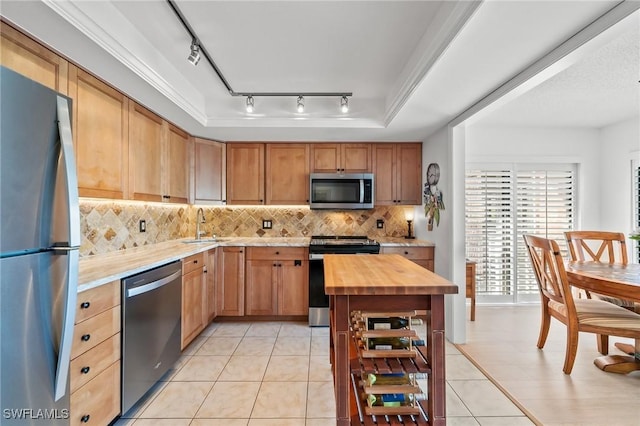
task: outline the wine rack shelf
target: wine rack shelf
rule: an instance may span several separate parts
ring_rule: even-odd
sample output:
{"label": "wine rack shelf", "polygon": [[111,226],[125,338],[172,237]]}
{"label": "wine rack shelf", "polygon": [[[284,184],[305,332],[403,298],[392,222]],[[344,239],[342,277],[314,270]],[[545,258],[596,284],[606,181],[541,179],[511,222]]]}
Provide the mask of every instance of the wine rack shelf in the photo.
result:
{"label": "wine rack shelf", "polygon": [[[424,346],[414,345],[418,338],[416,331],[411,329],[412,319],[415,315],[415,311],[401,312],[366,312],[354,311],[351,315],[351,329],[357,356],[350,361],[351,380],[355,395],[358,395],[356,403],[358,408],[359,416],[352,418],[352,425],[387,424],[428,425],[426,413],[420,404],[420,399],[424,394],[417,382],[418,375],[425,376],[431,373]],[[384,349],[370,349],[381,345]],[[376,385],[376,377],[380,379]]]}

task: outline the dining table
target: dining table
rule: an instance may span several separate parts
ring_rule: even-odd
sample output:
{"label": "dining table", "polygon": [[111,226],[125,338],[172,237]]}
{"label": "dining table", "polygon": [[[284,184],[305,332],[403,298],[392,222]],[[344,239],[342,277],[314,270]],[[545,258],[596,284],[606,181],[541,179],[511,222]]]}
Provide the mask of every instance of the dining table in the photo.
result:
{"label": "dining table", "polygon": [[[640,264],[634,263],[627,264],[619,263],[607,263],[591,261],[569,261],[566,265],[566,270],[569,282],[572,286],[592,292],[635,302],[635,311],[640,313]],[[625,374],[640,369],[640,339],[636,339],[634,346],[622,343],[615,343],[616,347],[628,355],[607,355],[599,357],[593,362],[603,371]]]}

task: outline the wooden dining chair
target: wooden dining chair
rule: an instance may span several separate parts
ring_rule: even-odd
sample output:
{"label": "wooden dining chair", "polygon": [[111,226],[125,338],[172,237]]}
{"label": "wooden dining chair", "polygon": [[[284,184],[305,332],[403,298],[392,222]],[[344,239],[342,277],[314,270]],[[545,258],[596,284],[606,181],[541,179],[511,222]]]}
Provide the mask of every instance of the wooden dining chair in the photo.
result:
{"label": "wooden dining chair", "polygon": [[[617,263],[628,264],[628,258],[625,237],[624,233],[603,231],[570,231],[564,233],[571,258],[574,261],[592,261],[606,263]],[[622,299],[583,290],[587,298],[595,298],[609,302],[633,311],[635,310],[634,302],[629,300]],[[608,354],[608,338],[603,336],[597,340],[598,342],[598,350],[604,355]]]}
{"label": "wooden dining chair", "polygon": [[562,256],[556,241],[530,235],[524,235],[525,242],[536,278],[541,297],[542,317],[537,347],[542,349],[547,339],[551,321],[551,317],[555,318],[567,327],[567,338],[563,370],[565,374],[570,374],[574,365],[578,344],[579,332],[588,332],[603,336],[611,335],[636,339],[640,338],[640,315],[616,305],[597,299],[574,299],[569,283]]}

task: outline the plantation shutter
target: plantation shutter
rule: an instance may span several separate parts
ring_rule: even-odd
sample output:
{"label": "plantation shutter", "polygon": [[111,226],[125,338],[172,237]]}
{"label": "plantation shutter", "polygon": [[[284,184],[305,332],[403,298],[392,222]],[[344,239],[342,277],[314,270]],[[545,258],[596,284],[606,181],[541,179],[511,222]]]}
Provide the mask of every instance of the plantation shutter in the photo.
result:
{"label": "plantation shutter", "polygon": [[[634,197],[633,210],[634,226],[635,230],[640,230],[640,161],[634,159],[633,163],[633,191]],[[635,241],[635,262],[640,262],[640,242]]]}

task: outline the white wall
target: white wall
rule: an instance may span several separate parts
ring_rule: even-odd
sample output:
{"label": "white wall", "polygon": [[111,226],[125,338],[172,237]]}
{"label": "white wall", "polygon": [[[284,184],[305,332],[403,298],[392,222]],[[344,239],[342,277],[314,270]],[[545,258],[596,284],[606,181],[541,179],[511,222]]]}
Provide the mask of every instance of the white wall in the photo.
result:
{"label": "white wall", "polygon": [[624,232],[627,236],[633,228],[632,221],[632,193],[631,180],[632,176],[631,162],[633,158],[640,161],[640,118],[635,118],[621,123],[603,128],[599,133],[600,147],[599,158],[600,156],[601,177],[599,184],[600,201],[599,205],[599,215],[601,219],[601,229]]}
{"label": "white wall", "polygon": [[508,127],[485,127],[477,125],[466,129],[466,162],[468,167],[471,163],[495,163],[499,162],[522,163],[578,163],[577,200],[578,215],[575,229],[602,229],[601,207],[602,199],[600,192],[602,176],[601,167],[602,163],[599,130],[587,129]]}

